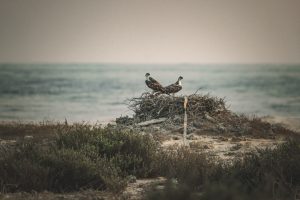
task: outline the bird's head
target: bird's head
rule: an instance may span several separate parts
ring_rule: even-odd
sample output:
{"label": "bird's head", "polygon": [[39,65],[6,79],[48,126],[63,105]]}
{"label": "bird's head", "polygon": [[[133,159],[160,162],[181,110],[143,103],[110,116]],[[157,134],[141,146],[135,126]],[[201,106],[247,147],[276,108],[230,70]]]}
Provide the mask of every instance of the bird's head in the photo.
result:
{"label": "bird's head", "polygon": [[181,76],[179,76],[178,81],[175,83],[181,86],[182,85],[181,80],[184,78]]}
{"label": "bird's head", "polygon": [[149,77],[150,75],[150,73],[146,73],[145,76],[145,77]]}

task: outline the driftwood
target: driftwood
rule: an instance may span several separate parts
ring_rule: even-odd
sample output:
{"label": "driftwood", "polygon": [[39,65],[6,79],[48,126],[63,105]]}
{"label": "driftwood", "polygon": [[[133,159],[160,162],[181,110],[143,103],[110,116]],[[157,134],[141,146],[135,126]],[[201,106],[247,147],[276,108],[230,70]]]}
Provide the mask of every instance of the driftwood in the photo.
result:
{"label": "driftwood", "polygon": [[167,118],[160,118],[158,119],[154,119],[147,121],[142,122],[137,124],[139,126],[148,126],[149,125],[161,123],[167,120]]}

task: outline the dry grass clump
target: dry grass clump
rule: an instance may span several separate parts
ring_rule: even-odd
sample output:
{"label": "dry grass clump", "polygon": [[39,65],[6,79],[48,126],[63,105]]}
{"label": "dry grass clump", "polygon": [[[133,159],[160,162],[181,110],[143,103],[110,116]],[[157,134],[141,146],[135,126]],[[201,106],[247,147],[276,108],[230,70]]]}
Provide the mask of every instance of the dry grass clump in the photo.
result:
{"label": "dry grass clump", "polygon": [[242,199],[298,199],[300,192],[299,188],[300,184],[300,145],[299,141],[290,141],[280,145],[273,150],[269,149],[252,152],[248,155],[243,156],[243,158],[234,160],[232,164],[220,162],[210,162],[202,155],[193,154],[182,149],[175,153],[165,161],[170,169],[166,176],[169,178],[176,178],[178,182],[171,181],[167,182],[164,189],[160,189],[154,188],[146,194],[146,199],[150,200],[154,199],[158,200],[173,199],[180,200],[187,199],[191,200],[198,199],[231,199],[235,200]]}
{"label": "dry grass clump", "polygon": [[36,123],[24,123],[18,122],[0,123],[0,138],[3,139],[13,139],[22,138],[27,135],[31,135],[35,137],[36,138],[44,138],[45,136],[49,137],[53,137],[56,130],[59,129],[66,127],[66,123],[58,123],[47,121],[42,121],[44,122]]}
{"label": "dry grass clump", "polygon": [[166,177],[170,179],[174,178],[178,180],[179,182],[188,184],[192,187],[197,187],[203,185],[206,181],[208,175],[212,173],[213,170],[216,166],[216,159],[211,159],[208,155],[201,151],[197,152],[192,151],[189,147],[172,147],[166,150],[162,150],[160,153],[160,156],[156,163],[158,163],[156,167],[159,175]]}
{"label": "dry grass clump", "polygon": [[[183,101],[184,103],[184,96],[177,96],[175,97],[167,95],[163,95],[155,96],[148,93],[144,93],[140,97],[129,99],[129,108],[134,111],[135,115],[134,117],[136,121],[144,121],[163,117],[172,118],[178,115],[184,115]],[[188,97],[187,111],[189,118],[198,118],[203,116],[207,113],[211,115],[227,110],[225,106],[225,102],[223,98],[212,97],[208,95],[193,94],[186,97]]]}
{"label": "dry grass clump", "polygon": [[228,132],[234,133],[237,136],[246,135],[250,135],[252,136],[261,138],[262,137],[273,137],[278,134],[280,134],[286,137],[290,137],[297,138],[300,136],[295,132],[286,128],[279,124],[272,124],[268,122],[264,121],[260,118],[255,116],[251,117],[243,115],[244,114],[238,115],[232,112],[227,112],[216,116],[214,118],[218,123],[222,123],[222,124]]}

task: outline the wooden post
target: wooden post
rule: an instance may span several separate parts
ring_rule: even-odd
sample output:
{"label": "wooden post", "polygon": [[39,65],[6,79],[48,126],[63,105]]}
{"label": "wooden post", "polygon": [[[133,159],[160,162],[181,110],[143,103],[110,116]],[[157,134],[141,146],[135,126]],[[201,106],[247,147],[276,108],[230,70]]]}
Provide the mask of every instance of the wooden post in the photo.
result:
{"label": "wooden post", "polygon": [[187,96],[185,96],[184,99],[184,122],[183,126],[184,124],[183,131],[184,131],[183,134],[183,141],[184,145],[187,145],[186,139],[187,133],[187,115],[186,111],[188,100]]}

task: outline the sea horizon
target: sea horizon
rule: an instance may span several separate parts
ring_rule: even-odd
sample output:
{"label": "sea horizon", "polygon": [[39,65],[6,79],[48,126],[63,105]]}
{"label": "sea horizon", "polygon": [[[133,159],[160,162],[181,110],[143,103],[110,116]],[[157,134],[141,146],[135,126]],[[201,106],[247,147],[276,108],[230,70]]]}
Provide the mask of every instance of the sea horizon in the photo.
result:
{"label": "sea horizon", "polygon": [[193,63],[169,64],[147,64],[85,63],[54,64],[50,63],[36,64],[7,64],[1,63],[0,67],[1,71],[0,76],[1,80],[0,93],[0,121],[30,121],[34,122],[45,121],[62,121],[66,119],[71,122],[87,121],[92,122],[101,122],[108,121],[120,116],[124,116],[133,114],[127,107],[127,100],[150,90],[144,82],[146,72],[165,85],[175,82],[179,75],[183,75],[183,89],[176,95],[189,95],[201,88],[199,94],[208,94],[225,99],[230,109],[238,113],[243,113],[247,115],[268,116],[300,117],[300,64],[197,64]]}

